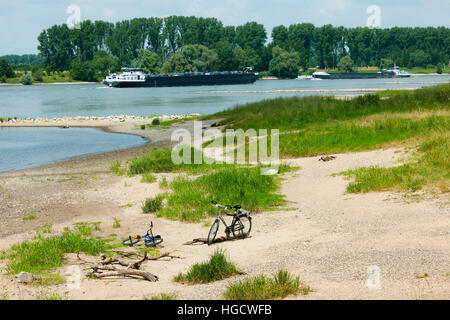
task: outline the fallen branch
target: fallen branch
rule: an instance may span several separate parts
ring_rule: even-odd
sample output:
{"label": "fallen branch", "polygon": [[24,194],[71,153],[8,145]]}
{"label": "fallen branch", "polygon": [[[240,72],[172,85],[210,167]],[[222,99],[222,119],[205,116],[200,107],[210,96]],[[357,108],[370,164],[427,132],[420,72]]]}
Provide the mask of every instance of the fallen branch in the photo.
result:
{"label": "fallen branch", "polygon": [[92,275],[98,278],[114,277],[121,276],[139,276],[148,281],[152,282],[156,282],[158,281],[158,277],[157,276],[147,272],[136,270],[132,270],[126,269],[128,270],[117,270],[113,272],[105,273],[93,273]]}

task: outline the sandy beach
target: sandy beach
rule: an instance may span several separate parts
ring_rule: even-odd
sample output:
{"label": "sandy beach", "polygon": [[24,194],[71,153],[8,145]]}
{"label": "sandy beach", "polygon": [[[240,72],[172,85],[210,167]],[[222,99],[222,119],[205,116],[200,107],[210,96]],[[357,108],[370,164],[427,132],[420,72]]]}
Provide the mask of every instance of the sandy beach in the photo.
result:
{"label": "sandy beach", "polygon": [[[349,169],[372,165],[395,166],[408,152],[400,147],[358,153],[338,154],[335,162],[319,162],[317,157],[285,160],[290,164],[301,167],[300,171],[284,174],[279,192],[285,196],[289,203],[288,209],[261,213],[254,216],[251,238],[211,246],[201,245],[188,246],[182,244],[195,238],[207,237],[209,227],[202,224],[189,224],[142,214],[141,205],[145,199],[161,193],[158,182],[165,177],[170,181],[175,174],[157,174],[158,181],[150,184],[141,182],[141,177],[117,176],[108,170],[114,160],[124,161],[158,146],[170,144],[171,131],[181,127],[192,130],[192,122],[180,122],[166,128],[140,130],[139,124],[150,123],[151,119],[131,118],[121,116],[116,118],[90,119],[23,120],[1,126],[57,126],[98,127],[108,131],[140,135],[150,140],[145,146],[73,159],[32,169],[1,173],[0,200],[2,204],[0,211],[0,249],[6,249],[17,242],[32,238],[33,231],[50,222],[55,233],[77,222],[101,222],[100,237],[116,233],[119,240],[131,234],[144,233],[150,221],[154,223],[156,232],[164,237],[162,252],[169,252],[183,258],[171,260],[149,261],[144,264],[144,269],[157,275],[160,279],[157,283],[127,279],[95,280],[84,278],[80,289],[70,290],[64,285],[45,287],[28,286],[16,283],[14,276],[0,275],[0,292],[8,295],[9,299],[32,299],[41,294],[58,293],[70,299],[139,299],[161,293],[176,293],[179,299],[221,299],[227,285],[245,277],[262,273],[270,275],[282,267],[299,277],[314,290],[306,296],[289,297],[289,299],[450,299],[450,260],[448,195],[430,196],[420,192],[412,194],[387,192],[362,194],[345,194],[347,182],[343,177],[332,174]],[[247,274],[206,285],[190,286],[172,282],[174,276],[187,270],[193,263],[204,261],[217,248],[224,248],[232,261]],[[366,286],[370,266],[377,266],[381,273],[381,289],[371,289]],[[71,265],[83,266],[75,255],[69,255],[61,274]],[[114,218],[121,220],[121,228],[112,228]],[[28,221],[22,220],[31,214],[36,215],[35,219]],[[214,121],[204,121],[203,125],[208,128]],[[0,268],[5,267],[5,261],[0,259]]]}

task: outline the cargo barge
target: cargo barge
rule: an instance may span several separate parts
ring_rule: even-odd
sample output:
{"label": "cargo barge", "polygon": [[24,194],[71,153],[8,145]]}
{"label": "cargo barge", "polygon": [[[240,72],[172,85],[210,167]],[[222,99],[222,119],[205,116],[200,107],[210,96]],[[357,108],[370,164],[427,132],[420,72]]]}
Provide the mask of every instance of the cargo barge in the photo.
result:
{"label": "cargo barge", "polygon": [[329,79],[333,80],[338,79],[363,79],[386,78],[407,78],[411,76],[408,72],[400,70],[397,66],[392,69],[385,69],[381,71],[372,73],[355,73],[351,72],[343,73],[334,73],[320,72],[316,72],[312,74],[313,79]]}
{"label": "cargo barge", "polygon": [[122,68],[122,74],[112,74],[106,77],[103,82],[106,85],[110,87],[120,88],[127,87],[164,87],[187,86],[223,85],[244,84],[250,84],[255,82],[258,78],[258,74],[253,72],[251,68],[246,68],[242,71],[216,72],[194,72],[170,74],[144,74],[143,69],[137,68]]}

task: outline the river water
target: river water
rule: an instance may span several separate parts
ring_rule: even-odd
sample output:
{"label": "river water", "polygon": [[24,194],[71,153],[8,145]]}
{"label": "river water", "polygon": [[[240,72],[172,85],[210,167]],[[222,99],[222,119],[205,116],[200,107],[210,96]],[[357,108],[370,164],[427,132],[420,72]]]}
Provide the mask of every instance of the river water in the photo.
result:
{"label": "river water", "polygon": [[111,151],[140,145],[148,141],[140,137],[132,135],[108,133],[99,129],[91,128],[71,128],[67,129],[53,128],[30,128],[0,128],[0,172],[29,168],[75,157],[86,155]]}
{"label": "river water", "polygon": [[[0,86],[0,117],[16,117],[20,118],[86,116],[133,115],[139,116],[160,115],[175,115],[196,113],[211,114],[240,104],[283,96],[333,95],[359,93],[351,90],[364,89],[416,88],[450,81],[450,75],[442,76],[420,76],[397,80],[389,79],[345,80],[324,80],[320,81],[302,80],[264,80],[248,85],[159,88],[109,88],[101,84],[81,85],[68,85]],[[0,129],[0,172],[27,168],[82,155],[105,152],[138,145],[146,142],[141,137],[108,133],[94,129],[16,128],[14,129]],[[315,90],[348,90],[345,92],[310,92]]]}

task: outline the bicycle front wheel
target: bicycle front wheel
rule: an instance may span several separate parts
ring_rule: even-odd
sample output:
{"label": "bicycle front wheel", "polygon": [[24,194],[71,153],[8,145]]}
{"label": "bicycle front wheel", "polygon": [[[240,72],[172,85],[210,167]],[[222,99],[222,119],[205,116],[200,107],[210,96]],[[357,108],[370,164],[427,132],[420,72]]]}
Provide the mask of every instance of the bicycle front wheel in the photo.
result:
{"label": "bicycle front wheel", "polygon": [[219,228],[220,220],[218,219],[216,219],[212,225],[209,232],[207,242],[208,240],[208,245],[211,245],[214,241],[216,237]]}
{"label": "bicycle front wheel", "polygon": [[233,226],[232,228],[233,234],[235,238],[239,238],[241,239],[246,238],[249,236],[252,226],[252,222],[250,217],[244,216],[240,216],[242,217],[236,217],[234,220]]}

